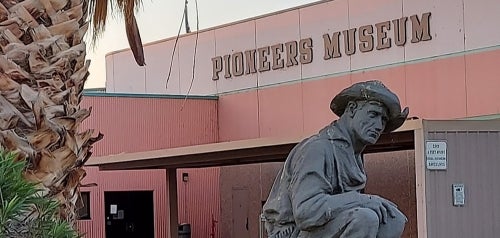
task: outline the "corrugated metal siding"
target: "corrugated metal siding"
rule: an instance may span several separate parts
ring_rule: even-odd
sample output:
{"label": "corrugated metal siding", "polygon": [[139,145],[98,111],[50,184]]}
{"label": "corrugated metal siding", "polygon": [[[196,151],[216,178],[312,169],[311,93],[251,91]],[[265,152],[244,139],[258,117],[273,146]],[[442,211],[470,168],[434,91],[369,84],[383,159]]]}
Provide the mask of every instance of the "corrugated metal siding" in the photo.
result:
{"label": "corrugated metal siding", "polygon": [[[82,129],[90,128],[103,133],[104,139],[95,144],[92,150],[95,156],[160,149],[217,142],[218,135],[217,126],[217,100],[157,98],[85,96],[81,104],[82,108],[92,107],[92,115],[82,123]],[[121,171],[101,172],[95,168],[86,167],[87,175],[82,184],[96,183],[98,187],[82,188],[81,191],[91,191],[91,220],[78,221],[77,225],[82,232],[87,233],[86,237],[93,238],[105,237],[104,202],[104,191],[154,191],[155,225],[155,237],[161,238],[167,236],[169,232],[167,187],[165,170]],[[219,220],[219,191],[218,168],[188,170],[193,181],[190,182],[184,199],[179,198],[179,202],[189,204],[190,209],[186,212],[179,207],[179,213],[188,215],[179,221],[192,223],[193,237],[207,237],[211,229],[211,214],[214,214],[215,220]],[[179,188],[183,188],[182,180],[179,180]]]}
{"label": "corrugated metal siding", "polygon": [[[500,132],[480,132],[471,131],[467,132],[429,132],[426,136],[428,140],[447,140],[447,149],[448,167],[446,171],[426,171],[427,217],[428,238],[455,237],[497,237],[500,232],[500,192],[498,184],[500,177],[498,171],[500,167]],[[452,188],[453,183],[463,183],[465,187],[465,207],[453,207]]]}
{"label": "corrugated metal siding", "polygon": [[[90,220],[77,220],[77,226],[78,230],[86,236],[83,237],[90,238],[96,238],[105,237],[104,212],[104,200],[100,198],[103,196],[103,192],[101,191],[100,187],[96,186],[97,187],[91,187],[81,188],[81,191],[90,192]],[[86,168],[88,178],[96,173],[97,169],[93,168],[93,169]],[[97,183],[97,179],[84,179],[83,184]]]}
{"label": "corrugated metal siding", "polygon": [[[219,181],[220,167],[211,167],[213,168],[191,169],[180,169],[177,171],[178,187],[178,199],[179,223],[187,223],[191,224],[191,238],[216,238],[220,237],[219,232],[220,210],[220,192]],[[187,173],[189,177],[187,182],[182,181],[182,173]]]}
{"label": "corrugated metal siding", "polygon": [[105,237],[105,213],[104,192],[109,191],[153,191],[155,237],[166,237],[169,231],[168,222],[168,201],[166,189],[166,170],[130,171],[112,171],[108,172],[98,171],[98,169],[93,167],[87,167],[86,169],[88,176],[81,182],[84,184],[96,183],[97,187],[83,188],[80,191],[89,191],[91,195],[91,199],[90,203],[91,209],[91,220],[76,222],[81,232],[85,233],[87,238],[96,238]]}
{"label": "corrugated metal siding", "polygon": [[82,124],[82,129],[94,129],[103,133],[104,137],[102,141],[96,143],[92,151],[94,156],[98,156],[128,152],[135,152],[217,142],[218,135],[217,124],[217,100],[191,99],[155,98],[117,97],[84,96],[81,105],[84,108],[92,107],[92,113]]}
{"label": "corrugated metal siding", "polygon": [[[81,220],[77,221],[77,228],[88,238],[96,238],[105,237],[104,210],[104,200],[103,189],[100,185],[92,187],[84,187],[79,190],[86,191],[90,192],[90,220]],[[95,183],[98,184],[99,180],[99,176],[97,176],[99,172],[96,167],[87,167],[85,168],[87,175],[82,181],[82,185]]]}

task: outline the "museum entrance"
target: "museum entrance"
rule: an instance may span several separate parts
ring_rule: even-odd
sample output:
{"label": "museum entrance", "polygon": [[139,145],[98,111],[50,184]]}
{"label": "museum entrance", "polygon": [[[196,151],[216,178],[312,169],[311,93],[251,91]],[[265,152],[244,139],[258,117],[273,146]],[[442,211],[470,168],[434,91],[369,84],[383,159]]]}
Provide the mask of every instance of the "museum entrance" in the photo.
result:
{"label": "museum entrance", "polygon": [[154,238],[154,218],[153,195],[153,191],[129,191],[125,192],[104,192],[105,204],[105,208],[106,238],[133,238],[137,237],[146,238]]}

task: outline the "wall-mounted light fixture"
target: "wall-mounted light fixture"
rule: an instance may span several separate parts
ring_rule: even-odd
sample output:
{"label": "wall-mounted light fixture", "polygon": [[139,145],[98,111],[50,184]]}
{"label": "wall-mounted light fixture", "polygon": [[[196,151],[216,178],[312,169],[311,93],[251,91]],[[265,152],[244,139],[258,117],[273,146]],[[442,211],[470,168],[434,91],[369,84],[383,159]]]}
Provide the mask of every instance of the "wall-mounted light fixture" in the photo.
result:
{"label": "wall-mounted light fixture", "polygon": [[182,173],[182,181],[184,182],[188,182],[189,178],[189,174],[187,173]]}

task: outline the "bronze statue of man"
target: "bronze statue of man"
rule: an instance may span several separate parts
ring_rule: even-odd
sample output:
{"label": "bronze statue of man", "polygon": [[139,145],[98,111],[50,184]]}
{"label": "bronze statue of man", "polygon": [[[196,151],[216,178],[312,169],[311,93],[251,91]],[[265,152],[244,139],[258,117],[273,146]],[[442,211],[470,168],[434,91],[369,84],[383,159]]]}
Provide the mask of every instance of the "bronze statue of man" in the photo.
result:
{"label": "bronze statue of man", "polygon": [[401,126],[408,116],[408,107],[402,111],[398,97],[379,81],[368,81],[355,84],[339,93],[331,101],[330,108],[339,118],[316,134],[300,142],[290,153],[283,167],[277,176],[267,201],[263,209],[268,238],[396,238],[401,236],[407,219],[394,203],[379,196],[360,193],[365,186],[366,178],[362,157],[362,152],[366,146],[376,143],[382,133],[392,131]]}

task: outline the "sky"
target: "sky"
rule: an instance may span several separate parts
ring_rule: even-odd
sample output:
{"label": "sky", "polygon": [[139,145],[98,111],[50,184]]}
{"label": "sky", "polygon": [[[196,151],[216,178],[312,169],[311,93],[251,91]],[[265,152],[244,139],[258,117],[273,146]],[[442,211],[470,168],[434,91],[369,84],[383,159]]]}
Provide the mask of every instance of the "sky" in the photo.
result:
{"label": "sky", "polygon": [[[249,1],[237,0],[193,0],[188,0],[188,18],[191,31],[195,31],[197,26],[196,7],[197,2],[198,8],[199,30],[224,24],[306,4],[319,0],[253,0]],[[143,4],[137,13],[137,20],[143,44],[171,37],[176,36],[179,30],[184,9],[185,0],[143,0]],[[91,59],[91,65],[89,70],[90,74],[84,88],[105,88],[105,55],[114,51],[129,48],[126,36],[124,23],[122,18],[115,16],[107,23],[105,32],[95,45],[88,43],[87,50],[87,59]],[[182,24],[181,34],[185,33],[185,28]],[[90,42],[90,34],[87,34],[87,42]]]}

